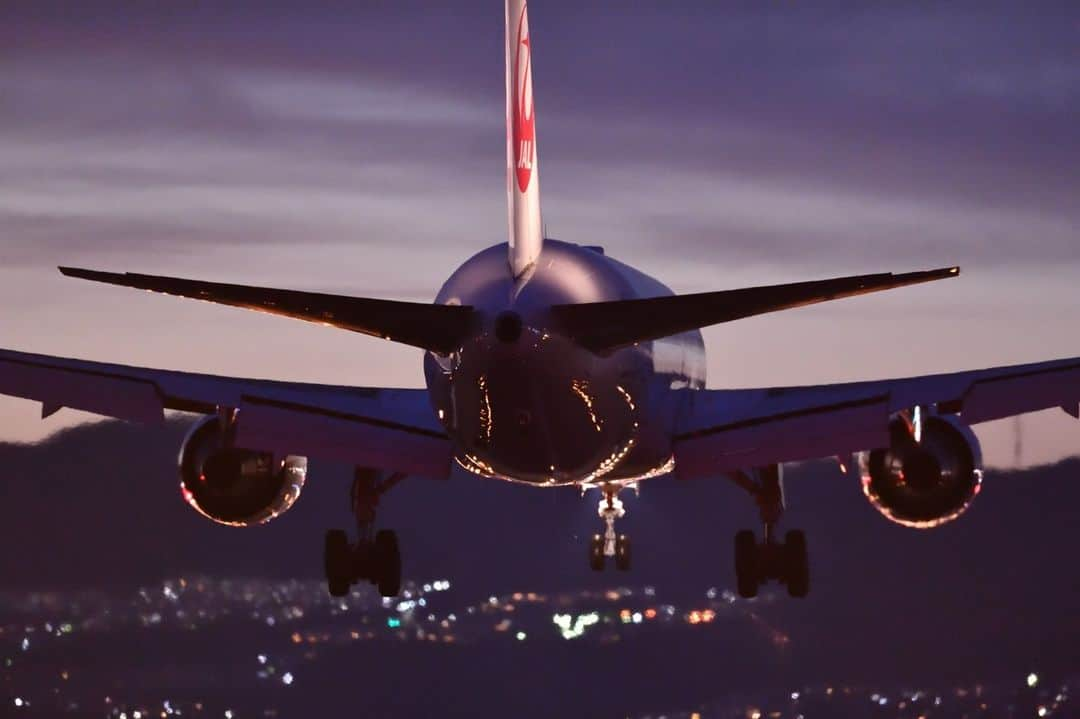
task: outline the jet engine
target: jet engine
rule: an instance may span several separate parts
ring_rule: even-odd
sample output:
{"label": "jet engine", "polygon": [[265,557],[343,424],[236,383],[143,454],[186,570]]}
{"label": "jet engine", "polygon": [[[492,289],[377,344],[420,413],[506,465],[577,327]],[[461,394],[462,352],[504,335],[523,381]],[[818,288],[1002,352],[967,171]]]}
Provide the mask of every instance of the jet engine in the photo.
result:
{"label": "jet engine", "polygon": [[895,416],[890,423],[890,448],[860,453],[858,459],[864,493],[872,505],[888,519],[904,526],[922,529],[934,528],[955,520],[966,511],[980,491],[983,474],[981,448],[977,438],[969,427],[954,415],[928,415],[918,408],[913,411]]}
{"label": "jet engine", "polygon": [[188,504],[202,515],[218,523],[233,526],[249,526],[267,522],[289,509],[299,497],[306,478],[307,462],[305,457],[289,456],[279,459],[269,452],[233,447],[237,419],[233,419],[226,428],[218,417],[212,416],[199,421],[188,434],[182,445],[178,461],[181,493]]}

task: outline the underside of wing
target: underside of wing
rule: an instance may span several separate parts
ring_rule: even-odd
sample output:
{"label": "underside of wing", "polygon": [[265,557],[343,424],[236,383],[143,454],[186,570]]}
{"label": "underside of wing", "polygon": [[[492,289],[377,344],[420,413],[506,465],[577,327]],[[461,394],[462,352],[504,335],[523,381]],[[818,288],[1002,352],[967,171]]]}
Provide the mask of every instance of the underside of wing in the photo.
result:
{"label": "underside of wing", "polygon": [[1080,357],[1034,364],[901,379],[818,386],[735,390],[688,391],[680,425],[675,437],[676,474],[683,478],[705,476],[777,463],[805,460],[889,446],[889,421],[896,413],[922,406],[941,414],[956,415],[969,425],[1059,406],[1075,418],[1080,414]]}
{"label": "underside of wing", "polygon": [[474,313],[471,307],[416,303],[230,284],[129,273],[115,273],[65,267],[59,270],[66,276],[195,299],[289,317],[354,331],[445,354],[453,352],[468,334],[472,326]]}
{"label": "underside of wing", "polygon": [[452,455],[451,443],[434,415],[425,390],[362,388],[235,378],[118,365],[0,350],[0,393],[41,402],[43,417],[66,407],[126,420],[147,423],[162,422],[165,409],[212,414],[223,408],[238,410],[236,443],[240,446],[286,454],[308,456],[436,478],[448,477]]}
{"label": "underside of wing", "polygon": [[959,276],[959,267],[901,274],[889,273],[846,277],[826,280],[694,294],[619,301],[558,305],[551,310],[560,330],[581,345],[597,353],[606,353],[629,345],[752,316]]}

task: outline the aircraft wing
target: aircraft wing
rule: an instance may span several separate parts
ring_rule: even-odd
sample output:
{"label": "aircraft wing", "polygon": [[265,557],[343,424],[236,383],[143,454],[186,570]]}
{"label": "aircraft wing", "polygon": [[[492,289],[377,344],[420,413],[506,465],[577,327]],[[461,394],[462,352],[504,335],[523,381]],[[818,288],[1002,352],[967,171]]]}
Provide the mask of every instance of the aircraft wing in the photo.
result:
{"label": "aircraft wing", "polygon": [[248,448],[314,457],[435,478],[449,477],[452,454],[451,443],[434,415],[425,390],[363,388],[256,380],[143,368],[0,350],[0,393],[41,402],[43,418],[65,407],[145,424],[163,422],[165,409],[214,414],[219,406],[238,409],[237,444]]}
{"label": "aircraft wing", "polygon": [[917,406],[936,405],[940,413],[957,414],[970,425],[1030,412],[1057,407],[1080,419],[1080,357],[1040,363],[902,379],[800,387],[724,390],[687,391],[674,440],[675,472],[679,478],[695,478],[778,463],[846,455],[858,451],[889,446],[888,425],[891,414]]}

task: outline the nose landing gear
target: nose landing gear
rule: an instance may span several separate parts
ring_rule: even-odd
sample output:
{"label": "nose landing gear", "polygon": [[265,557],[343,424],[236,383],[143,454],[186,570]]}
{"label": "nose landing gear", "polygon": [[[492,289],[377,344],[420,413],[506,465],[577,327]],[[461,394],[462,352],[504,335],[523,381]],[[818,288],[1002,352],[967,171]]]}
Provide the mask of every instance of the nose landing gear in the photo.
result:
{"label": "nose landing gear", "polygon": [[737,533],[735,539],[735,559],[738,594],[745,598],[756,597],[761,584],[771,580],[785,584],[790,596],[800,598],[807,596],[809,589],[808,555],[805,534],[800,530],[788,530],[782,543],[776,540],[776,525],[785,510],[780,466],[775,465],[755,471],[756,480],[742,472],[734,477],[735,481],[749,491],[757,500],[764,525],[764,541],[759,543],[753,531],[744,530]]}
{"label": "nose landing gear", "polygon": [[615,530],[615,522],[627,513],[617,495],[621,488],[614,485],[603,485],[602,490],[604,495],[599,504],[598,513],[605,526],[603,534],[593,534],[589,550],[589,565],[593,571],[603,571],[607,558],[613,558],[617,570],[628,571],[631,566],[631,544],[627,534],[618,534]]}
{"label": "nose landing gear", "polygon": [[377,586],[380,594],[385,597],[398,596],[401,583],[401,557],[396,533],[391,530],[373,530],[379,497],[406,477],[398,472],[382,480],[377,470],[357,467],[351,492],[353,511],[357,521],[358,539],[354,544],[350,544],[345,530],[336,529],[326,532],[324,551],[324,567],[329,593],[336,597],[346,596],[351,586],[360,580],[366,580]]}

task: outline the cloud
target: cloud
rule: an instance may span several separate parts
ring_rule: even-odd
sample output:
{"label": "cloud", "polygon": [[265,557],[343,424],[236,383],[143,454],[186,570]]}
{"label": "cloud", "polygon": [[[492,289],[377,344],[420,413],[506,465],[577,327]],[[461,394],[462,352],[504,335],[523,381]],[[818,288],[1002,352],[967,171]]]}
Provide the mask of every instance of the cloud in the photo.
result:
{"label": "cloud", "polygon": [[[676,240],[686,256],[757,263],[789,263],[793,252],[797,262],[830,262],[834,267],[860,263],[869,255],[882,262],[975,262],[981,265],[1076,262],[1080,227],[1080,211],[1061,208],[1054,215],[1022,206],[1001,206],[923,192],[916,188],[901,196],[874,188],[824,184],[807,177],[760,177],[722,172],[678,171],[653,166],[594,173],[589,176],[603,205],[606,221],[614,226],[613,233],[640,247]],[[576,217],[585,217],[597,204],[591,201],[574,204]]]}
{"label": "cloud", "polygon": [[[0,172],[0,221],[4,226],[7,259],[29,262],[56,247],[78,252],[127,249],[134,253],[209,244],[354,243],[359,235],[368,244],[427,243],[463,221],[475,229],[489,207],[501,208],[500,120],[482,122],[480,109],[469,101],[356,78],[195,66],[177,78],[155,62],[124,68],[112,63],[34,58],[29,71],[10,67],[0,71],[0,88],[17,111],[5,115],[0,150],[6,161]],[[480,134],[488,137],[489,171],[481,173],[474,149]]]}
{"label": "cloud", "polygon": [[[852,8],[691,7],[588,5],[553,2],[534,9],[542,175],[547,219],[567,238],[607,244],[660,242],[731,259],[758,261],[786,249],[788,260],[812,243],[817,259],[836,261],[859,253],[912,261],[936,247],[984,263],[1076,261],[1079,140],[1070,121],[1080,104],[1080,71],[1067,24],[1053,13],[1017,15],[1007,8]],[[458,17],[437,8],[327,7],[280,2],[256,14],[247,3],[170,10],[169,23],[156,22],[124,3],[102,3],[94,17],[24,7],[24,33],[12,44],[17,61],[0,68],[0,154],[0,219],[7,228],[8,257],[32,259],[37,248],[86,246],[137,252],[214,245],[374,242],[419,246],[443,239],[443,232],[502,240],[501,15],[481,3],[464,3]]]}

